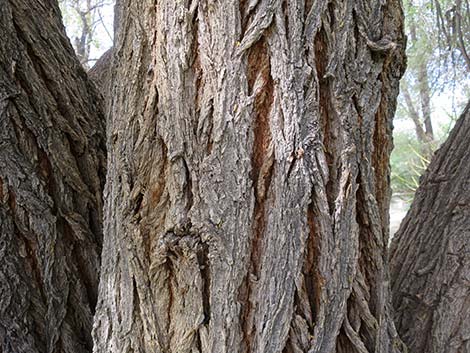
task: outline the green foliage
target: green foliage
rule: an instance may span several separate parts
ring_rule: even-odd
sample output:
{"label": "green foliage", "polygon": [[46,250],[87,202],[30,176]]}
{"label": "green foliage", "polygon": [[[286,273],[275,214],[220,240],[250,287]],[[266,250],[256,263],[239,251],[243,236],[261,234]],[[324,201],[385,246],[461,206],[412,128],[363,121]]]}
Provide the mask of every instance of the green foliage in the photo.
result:
{"label": "green foliage", "polygon": [[391,181],[393,194],[407,202],[411,202],[415,192],[419,185],[420,178],[427,168],[435,151],[446,139],[455,122],[455,119],[449,119],[449,123],[438,130],[436,135],[437,139],[427,143],[420,143],[411,131],[394,132],[394,149],[392,153],[390,162],[392,171],[391,176]]}
{"label": "green foliage", "polygon": [[394,143],[395,147],[391,156],[391,160],[392,177],[391,179],[393,194],[407,201],[411,200],[419,184],[419,179],[429,163],[429,159],[424,155],[422,146],[412,134],[405,132],[401,132],[394,135]]}
{"label": "green foliage", "polygon": [[[419,178],[425,170],[436,147],[446,139],[457,117],[470,96],[469,69],[457,39],[459,29],[465,38],[464,44],[470,45],[470,17],[461,15],[469,12],[468,3],[455,0],[404,0],[408,45],[407,49],[408,63],[407,71],[402,81],[402,93],[399,97],[395,123],[397,127],[394,134],[395,148],[391,156],[392,178],[392,186],[394,194],[408,201],[412,199],[415,191],[419,184]],[[429,126],[426,126],[426,118],[432,129],[430,135],[418,139],[417,133],[420,129],[427,134]],[[455,20],[460,18],[460,22]]]}
{"label": "green foliage", "polygon": [[[464,39],[464,44],[470,45],[470,18],[461,14],[468,14],[469,9],[456,11],[456,4],[462,2],[454,0],[435,0],[431,1],[417,0],[404,0],[406,27],[406,33],[408,38],[407,49],[407,70],[402,80],[410,92],[412,103],[422,119],[424,118],[419,110],[422,104],[420,92],[420,70],[424,69],[429,85],[429,96],[433,97],[443,93],[449,98],[447,103],[455,110],[469,97],[470,88],[469,71],[462,53],[457,44],[456,32],[457,32],[455,17],[461,16],[461,23]],[[398,117],[410,119],[410,106],[405,101],[404,97],[400,94]],[[438,23],[438,11],[448,20],[442,20]]]}
{"label": "green foliage", "polygon": [[[433,91],[441,91],[447,89],[454,88],[456,84],[465,84],[468,88],[468,78],[469,68],[462,53],[470,44],[470,15],[467,1],[463,3],[459,0],[404,0],[406,25],[406,30],[408,37],[407,55],[408,59],[408,68],[405,79],[411,84],[417,84],[416,73],[420,65],[424,64],[430,77]],[[462,45],[459,45],[459,40],[457,33],[462,32]]]}

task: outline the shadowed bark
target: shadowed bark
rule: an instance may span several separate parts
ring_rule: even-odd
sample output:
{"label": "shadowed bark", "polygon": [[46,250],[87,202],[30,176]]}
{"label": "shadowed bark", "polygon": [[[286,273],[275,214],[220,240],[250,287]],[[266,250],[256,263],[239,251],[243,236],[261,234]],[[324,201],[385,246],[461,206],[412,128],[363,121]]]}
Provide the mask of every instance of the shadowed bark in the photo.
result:
{"label": "shadowed bark", "polygon": [[106,100],[108,100],[110,86],[111,70],[113,53],[111,48],[102,55],[92,68],[88,71],[88,75],[93,82],[95,83]]}
{"label": "shadowed bark", "polygon": [[112,96],[112,117],[109,127],[110,166],[106,191],[105,234],[99,301],[94,330],[95,352],[382,352],[403,352],[390,315],[386,248],[388,240],[389,166],[392,121],[399,81],[404,69],[403,16],[400,1],[247,1],[140,1],[122,0],[118,4],[116,17],[121,20],[117,33]]}
{"label": "shadowed bark", "polygon": [[51,0],[2,0],[0,7],[0,265],[0,353],[27,353],[92,352],[91,329],[96,302],[99,271],[99,258],[102,242],[102,190],[105,172],[104,117],[98,95],[75,56],[61,23],[58,4]]}
{"label": "shadowed bark", "polygon": [[401,336],[413,353],[453,353],[470,352],[470,203],[470,155],[469,151],[470,129],[470,105],[468,105],[452,131],[448,139],[436,153],[422,179],[411,208],[396,235],[391,248],[391,274],[393,294],[393,304],[396,311],[396,323]]}

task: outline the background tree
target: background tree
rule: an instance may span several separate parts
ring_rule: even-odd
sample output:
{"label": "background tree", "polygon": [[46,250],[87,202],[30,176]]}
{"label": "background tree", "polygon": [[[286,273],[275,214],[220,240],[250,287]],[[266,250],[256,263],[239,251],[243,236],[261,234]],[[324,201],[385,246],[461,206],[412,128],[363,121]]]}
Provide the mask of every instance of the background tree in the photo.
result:
{"label": "background tree", "polygon": [[[446,139],[450,130],[448,126],[453,124],[457,118],[456,112],[461,110],[470,96],[468,68],[464,56],[458,48],[457,32],[469,33],[468,18],[456,20],[468,13],[468,5],[456,0],[417,1],[405,0],[405,5],[408,41],[407,55],[408,59],[408,69],[401,82],[401,93],[399,97],[399,107],[395,124],[399,129],[395,133],[395,147],[392,158],[392,181],[395,194],[406,199],[411,199],[417,187],[417,181],[425,170],[435,149]],[[415,138],[401,126],[406,125],[406,121],[412,122],[415,130]],[[452,111],[445,114],[443,106]],[[468,34],[466,41],[470,41]]]}
{"label": "background tree", "polygon": [[[409,47],[408,54],[410,59],[407,72],[401,86],[407,113],[414,123],[417,137],[420,143],[425,144],[433,142],[435,138],[431,118],[431,94],[432,94],[428,72],[431,68],[432,52],[436,48],[433,48],[433,40],[435,43],[437,33],[433,32],[429,32],[429,26],[423,26],[422,23],[429,22],[429,14],[414,5],[412,1],[407,0],[407,17],[410,49]],[[410,87],[410,83],[417,94],[419,104],[417,105],[412,96]],[[418,21],[423,22],[418,25]]]}
{"label": "background tree", "polygon": [[441,39],[440,44],[450,52],[455,55],[452,59],[459,61],[467,72],[470,73],[470,51],[468,46],[470,45],[470,5],[468,1],[456,0],[433,0],[432,3],[434,8],[438,30]]}
{"label": "background tree", "polygon": [[0,14],[0,133],[0,352],[8,353],[92,352],[91,334],[92,320],[97,297],[99,262],[102,240],[102,201],[101,197],[105,169],[104,122],[100,98],[77,59],[63,29],[57,2],[52,0],[1,0]]}
{"label": "background tree", "polygon": [[103,39],[97,36],[97,27],[100,26],[107,37],[106,42],[112,42],[113,38],[112,30],[108,29],[102,12],[103,8],[108,7],[113,4],[113,1],[99,0],[60,0],[60,5],[68,31],[76,53],[80,61],[85,68],[90,68],[90,64],[98,59],[91,57],[92,46],[98,48],[103,44]]}
{"label": "background tree", "polygon": [[391,249],[391,274],[393,294],[393,304],[396,311],[396,324],[401,336],[412,353],[449,353],[470,352],[470,289],[469,285],[470,267],[470,157],[468,142],[470,138],[470,103],[454,128],[448,139],[437,152],[423,177],[410,210],[395,237]]}
{"label": "background tree", "polygon": [[[407,30],[409,37],[409,47],[407,51],[409,62],[407,73],[402,83],[402,100],[406,113],[415,124],[418,141],[422,143],[428,143],[435,140],[435,136],[431,116],[431,98],[436,92],[450,88],[458,82],[465,84],[470,70],[470,66],[466,65],[467,59],[465,43],[470,41],[470,10],[467,4],[462,4],[461,0],[424,2],[415,2],[408,0],[405,2],[407,13]],[[445,13],[446,20],[443,20],[442,7],[449,8]],[[438,30],[429,30],[434,27]],[[461,19],[462,15],[466,19]]]}
{"label": "background tree", "polygon": [[108,134],[110,166],[106,188],[105,235],[98,310],[95,319],[95,352],[403,352],[389,310],[388,273],[385,254],[388,241],[389,167],[392,121],[399,81],[404,69],[403,16],[400,1],[251,1],[184,2],[171,0],[153,2],[122,0],[117,4],[118,31],[114,53],[112,113]]}

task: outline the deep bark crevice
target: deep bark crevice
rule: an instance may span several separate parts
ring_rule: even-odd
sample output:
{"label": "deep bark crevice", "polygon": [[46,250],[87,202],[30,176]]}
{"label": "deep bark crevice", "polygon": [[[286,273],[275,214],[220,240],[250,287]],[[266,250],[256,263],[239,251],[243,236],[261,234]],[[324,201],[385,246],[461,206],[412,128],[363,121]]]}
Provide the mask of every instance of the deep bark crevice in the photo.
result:
{"label": "deep bark crevice", "polygon": [[247,353],[252,350],[252,339],[254,327],[254,317],[255,303],[254,299],[256,282],[259,277],[261,263],[263,255],[263,240],[266,227],[266,203],[274,169],[272,150],[272,140],[270,122],[270,117],[273,101],[273,81],[271,76],[267,42],[263,37],[251,48],[248,55],[247,74],[248,91],[255,96],[253,107],[254,121],[252,125],[254,137],[252,156],[252,166],[251,177],[253,181],[253,189],[255,196],[255,201],[253,219],[253,232],[250,249],[250,260],[246,277],[240,291],[240,302],[243,303],[241,313],[242,329]]}
{"label": "deep bark crevice", "polygon": [[320,304],[320,299],[322,284],[323,280],[318,270],[318,262],[320,251],[320,245],[321,243],[319,237],[322,235],[316,230],[315,219],[313,204],[311,203],[308,207],[307,218],[309,229],[307,244],[307,251],[304,263],[303,273],[305,281],[308,299],[309,297],[310,308],[312,312],[312,318],[307,322],[312,329],[316,321]]}
{"label": "deep bark crevice", "polygon": [[329,177],[327,183],[327,191],[330,212],[334,211],[334,201],[336,197],[335,185],[334,181],[337,173],[336,146],[335,126],[333,125],[335,120],[333,107],[331,103],[329,79],[325,76],[329,58],[328,38],[323,25],[314,37],[314,53],[316,70],[319,83],[319,109],[321,125],[321,129],[323,138],[322,143],[329,171]]}
{"label": "deep bark crevice", "polygon": [[210,292],[211,280],[210,263],[208,258],[209,250],[209,246],[202,242],[199,246],[198,257],[199,269],[200,267],[202,282],[202,291],[203,307],[204,319],[202,323],[203,325],[207,325],[210,320]]}

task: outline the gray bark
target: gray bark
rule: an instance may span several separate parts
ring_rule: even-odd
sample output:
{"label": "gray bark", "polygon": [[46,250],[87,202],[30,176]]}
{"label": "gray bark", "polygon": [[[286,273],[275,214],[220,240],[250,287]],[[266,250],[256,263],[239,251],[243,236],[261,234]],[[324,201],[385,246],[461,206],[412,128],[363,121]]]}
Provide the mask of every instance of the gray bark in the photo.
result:
{"label": "gray bark", "polygon": [[323,352],[404,352],[396,333],[390,314],[386,247],[388,242],[389,166],[392,121],[400,77],[404,68],[403,14],[399,0],[327,2],[263,0],[257,1],[144,1],[120,0],[117,6],[118,27],[114,58],[111,118],[108,128],[109,167],[105,198],[105,234],[99,298],[94,331],[95,352]]}
{"label": "gray bark", "polygon": [[102,242],[102,190],[105,172],[104,117],[97,92],[76,58],[63,28],[57,3],[51,0],[0,0],[0,326],[0,353],[27,353],[90,352],[92,348],[91,331],[93,314],[96,303],[99,272],[99,258]]}
{"label": "gray bark", "polygon": [[391,274],[393,294],[393,304],[396,311],[396,323],[401,336],[413,353],[470,353],[470,235],[470,155],[469,151],[470,129],[470,106],[469,104],[452,131],[448,139],[436,153],[422,179],[411,208],[397,233],[392,245],[391,254]]}

